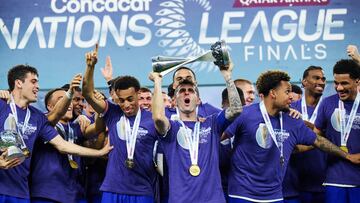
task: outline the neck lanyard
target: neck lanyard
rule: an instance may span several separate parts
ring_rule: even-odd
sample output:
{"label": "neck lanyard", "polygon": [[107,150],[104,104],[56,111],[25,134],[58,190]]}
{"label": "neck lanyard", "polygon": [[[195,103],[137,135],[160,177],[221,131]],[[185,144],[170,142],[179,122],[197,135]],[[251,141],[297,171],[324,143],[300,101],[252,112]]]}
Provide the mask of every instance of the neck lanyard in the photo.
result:
{"label": "neck lanyard", "polygon": [[127,154],[128,159],[133,160],[135,148],[136,140],[140,123],[141,117],[141,111],[139,108],[133,125],[132,131],[131,129],[129,119],[124,115],[120,118],[121,126],[125,126],[125,130],[124,128],[126,142]]}
{"label": "neck lanyard", "polygon": [[345,119],[346,111],[344,107],[344,102],[339,99],[338,105],[339,109],[340,130],[341,134],[341,146],[346,146],[347,141],[349,137],[350,132],[353,124],[360,101],[360,93],[358,92],[357,91],[357,95],[352,107],[347,124],[345,126]]}
{"label": "neck lanyard", "polygon": [[302,95],[301,104],[302,116],[303,120],[308,121],[311,123],[314,123],[317,117],[317,115],[318,109],[323,98],[323,96],[320,97],[318,104],[317,104],[311,117],[309,121],[309,117],[308,115],[306,101],[305,96],[305,92],[303,96]]}
{"label": "neck lanyard", "polygon": [[28,125],[31,115],[31,113],[28,107],[27,108],[25,119],[21,129],[19,125],[17,111],[13,96],[11,95],[10,107],[11,111],[16,123],[16,131],[19,133],[21,141],[21,149],[26,149],[27,147],[24,141],[23,136],[24,135]]}
{"label": "neck lanyard", "polygon": [[189,128],[185,125],[183,121],[179,120],[178,121],[182,126],[184,128],[185,138],[186,140],[189,144],[189,151],[192,165],[197,165],[198,161],[199,142],[200,127],[200,123],[198,120],[195,124],[194,129],[191,134],[190,132],[189,134]]}
{"label": "neck lanyard", "polygon": [[274,131],[268,114],[265,105],[263,101],[261,102],[260,103],[260,108],[262,116],[265,122],[265,124],[275,144],[279,150],[280,152],[280,162],[283,166],[284,161],[283,150],[283,141],[284,143],[283,136],[283,117],[282,112],[278,113],[280,114],[280,137],[279,142],[277,141],[276,136]]}

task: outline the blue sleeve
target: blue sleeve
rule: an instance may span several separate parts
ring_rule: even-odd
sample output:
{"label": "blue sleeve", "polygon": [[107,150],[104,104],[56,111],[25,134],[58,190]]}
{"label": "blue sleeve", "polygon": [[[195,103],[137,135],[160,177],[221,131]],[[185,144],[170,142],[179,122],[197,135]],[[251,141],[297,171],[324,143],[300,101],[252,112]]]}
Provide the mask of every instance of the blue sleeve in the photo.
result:
{"label": "blue sleeve", "polygon": [[40,136],[43,140],[44,142],[48,142],[50,141],[58,135],[58,133],[55,129],[54,126],[51,125],[47,118],[44,114],[41,114],[40,121],[40,128],[39,132]]}
{"label": "blue sleeve", "polygon": [[217,127],[216,128],[218,133],[222,134],[222,132],[224,132],[227,127],[231,124],[231,120],[230,122],[227,118],[226,120],[225,114],[225,110],[221,111],[217,114],[217,115],[216,119],[215,119]]}
{"label": "blue sleeve", "polygon": [[228,126],[224,132],[225,132],[225,135],[226,133],[228,137],[233,137],[237,134],[238,128],[242,125],[243,115],[242,113],[241,115],[240,115]]}
{"label": "blue sleeve", "polygon": [[113,118],[115,118],[119,116],[118,114],[122,114],[122,112],[120,108],[117,104],[114,104],[108,101],[106,101],[107,105],[107,107],[104,113],[103,112],[103,117],[104,121],[106,124],[107,126],[110,123]]}
{"label": "blue sleeve", "polygon": [[176,139],[177,132],[179,131],[180,126],[179,122],[170,120],[169,119],[170,127],[168,131],[165,136],[162,136],[158,133],[160,140],[167,142],[171,142],[175,139]]}
{"label": "blue sleeve", "polygon": [[325,99],[322,103],[321,101],[318,111],[318,114],[314,124],[317,129],[321,130],[326,129],[326,118],[325,105],[326,107],[325,102],[326,104]]}
{"label": "blue sleeve", "polygon": [[7,106],[7,102],[5,100],[1,99],[0,100],[0,110],[3,111],[4,111]]}
{"label": "blue sleeve", "polygon": [[298,129],[297,130],[296,136],[297,140],[297,144],[309,145],[313,145],[315,141],[316,137],[316,135],[312,130],[308,128],[302,120],[299,120],[300,125]]}

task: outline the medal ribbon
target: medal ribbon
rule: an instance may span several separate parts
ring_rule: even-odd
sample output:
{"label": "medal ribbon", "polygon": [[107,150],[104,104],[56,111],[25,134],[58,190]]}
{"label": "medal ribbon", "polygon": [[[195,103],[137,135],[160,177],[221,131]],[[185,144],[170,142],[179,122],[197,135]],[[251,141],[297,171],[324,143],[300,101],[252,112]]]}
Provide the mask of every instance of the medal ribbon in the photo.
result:
{"label": "medal ribbon", "polygon": [[189,128],[184,124],[184,122],[180,120],[178,120],[184,129],[185,134],[185,138],[189,144],[189,151],[192,165],[196,165],[198,164],[198,160],[199,142],[200,126],[200,122],[198,121],[195,123],[194,128],[194,129],[191,134],[187,132]]}
{"label": "medal ribbon", "polygon": [[318,109],[323,98],[323,96],[320,97],[318,104],[317,104],[311,117],[309,121],[308,115],[306,102],[305,97],[305,93],[302,97],[301,101],[301,105],[302,115],[303,120],[308,121],[311,123],[314,123],[317,117],[317,115]]}
{"label": "medal ribbon", "polygon": [[21,143],[21,149],[26,149],[27,147],[24,141],[23,136],[24,135],[30,119],[31,115],[31,113],[28,107],[27,108],[25,119],[21,129],[19,127],[18,117],[17,113],[16,104],[15,104],[13,96],[11,95],[10,107],[11,111],[16,123],[17,132],[20,134]]}
{"label": "medal ribbon", "polygon": [[260,108],[263,118],[265,122],[265,124],[273,140],[280,152],[280,158],[283,158],[283,121],[283,116],[281,111],[280,114],[280,143],[277,142],[276,136],[274,131],[269,117],[265,106],[263,101],[261,102],[260,103]]}
{"label": "medal ribbon", "polygon": [[124,115],[120,118],[120,122],[122,123],[122,126],[125,126],[125,137],[126,141],[127,155],[128,159],[133,160],[134,156],[135,147],[136,141],[137,136],[141,118],[141,109],[138,109],[138,110],[133,126],[132,130],[130,124],[130,123],[128,118]]}
{"label": "medal ribbon", "polygon": [[[74,143],[75,139],[74,132],[69,123],[68,124],[68,133],[66,133],[64,126],[59,121],[56,125],[61,132],[65,137],[64,139],[71,143]],[[73,155],[71,154],[67,154],[69,162],[71,160],[73,160]]]}
{"label": "medal ribbon", "polygon": [[344,102],[339,99],[338,105],[339,109],[339,114],[341,138],[341,146],[346,146],[349,136],[356,114],[360,101],[360,93],[358,92],[357,91],[357,95],[352,107],[347,124],[345,126],[345,119],[346,111],[344,107]]}

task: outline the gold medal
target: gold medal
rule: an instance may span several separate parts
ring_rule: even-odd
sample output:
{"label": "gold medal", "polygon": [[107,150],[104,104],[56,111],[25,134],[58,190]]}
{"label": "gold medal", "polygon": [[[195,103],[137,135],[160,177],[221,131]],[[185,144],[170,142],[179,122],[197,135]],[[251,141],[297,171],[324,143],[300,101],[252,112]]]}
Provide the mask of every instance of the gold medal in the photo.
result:
{"label": "gold medal", "polygon": [[126,163],[127,168],[131,169],[134,168],[135,165],[133,159],[126,159],[125,163]]}
{"label": "gold medal", "polygon": [[348,153],[348,148],[345,146],[340,146],[340,149],[345,152]]}
{"label": "gold medal", "polygon": [[200,167],[197,165],[191,165],[191,167],[189,169],[190,174],[195,177],[199,175],[201,170],[200,171]]}
{"label": "gold medal", "polygon": [[31,157],[30,156],[30,151],[26,148],[24,149],[23,150],[23,155],[27,158]]}
{"label": "gold medal", "polygon": [[69,160],[69,165],[70,163],[71,168],[76,169],[78,169],[78,164],[73,160]]}

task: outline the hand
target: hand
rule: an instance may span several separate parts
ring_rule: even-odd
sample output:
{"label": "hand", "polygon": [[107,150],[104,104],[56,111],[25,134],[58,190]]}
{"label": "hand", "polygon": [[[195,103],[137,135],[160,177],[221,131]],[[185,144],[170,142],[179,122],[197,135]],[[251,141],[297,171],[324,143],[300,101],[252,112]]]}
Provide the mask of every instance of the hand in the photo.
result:
{"label": "hand", "polygon": [[0,90],[0,99],[3,99],[8,101],[8,103],[9,103],[11,99],[10,94],[11,93],[7,90]]}
{"label": "hand", "polygon": [[157,80],[161,80],[162,79],[162,75],[161,77],[160,73],[154,72],[150,72],[149,77],[150,80],[154,82]]}
{"label": "hand", "polygon": [[86,63],[88,67],[93,67],[91,68],[95,67],[96,62],[97,64],[98,50],[98,44],[96,44],[94,51],[93,51],[86,53]]}
{"label": "hand", "polygon": [[104,100],[105,98],[103,94],[101,94],[101,92],[96,90],[95,89],[94,94],[95,99],[100,100]]}
{"label": "hand", "polygon": [[71,93],[75,93],[74,92],[76,88],[80,88],[80,84],[82,80],[82,76],[81,73],[79,73],[75,75],[70,83],[69,91],[70,89]]}
{"label": "hand", "polygon": [[103,156],[108,154],[113,148],[114,147],[110,145],[110,141],[108,140],[107,140],[105,145],[104,146],[100,151],[99,149],[100,155],[101,156]]}
{"label": "hand", "polygon": [[6,160],[7,154],[7,150],[3,152],[0,156],[0,169],[9,169],[17,166],[20,165],[20,159],[16,158],[8,160],[7,158]]}
{"label": "hand", "polygon": [[308,121],[306,121],[304,120],[305,125],[312,130],[314,129],[314,124]]}
{"label": "hand", "polygon": [[86,129],[91,123],[90,119],[89,119],[84,115],[79,115],[76,120],[79,123],[81,131],[84,133]]}
{"label": "hand", "polygon": [[234,66],[233,62],[229,54],[229,63],[228,65],[223,67],[219,67],[222,74],[225,78],[226,79],[227,77],[231,77],[231,74],[233,70]]}
{"label": "hand", "polygon": [[348,154],[346,157],[346,159],[355,164],[360,164],[360,153],[356,153],[358,154]]}
{"label": "hand", "polygon": [[360,55],[356,46],[354,45],[348,45],[347,49],[347,53],[349,57],[350,57],[355,61],[358,63],[360,62]]}
{"label": "hand", "polygon": [[106,58],[106,62],[105,67],[101,68],[101,72],[103,76],[107,82],[111,80],[113,77],[113,70],[110,56],[107,56]]}
{"label": "hand", "polygon": [[289,111],[289,116],[291,116],[293,118],[298,119],[302,117],[301,113],[298,111],[294,109],[290,108]]}

